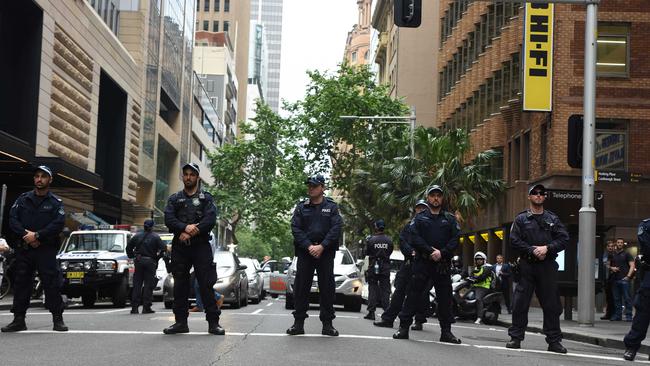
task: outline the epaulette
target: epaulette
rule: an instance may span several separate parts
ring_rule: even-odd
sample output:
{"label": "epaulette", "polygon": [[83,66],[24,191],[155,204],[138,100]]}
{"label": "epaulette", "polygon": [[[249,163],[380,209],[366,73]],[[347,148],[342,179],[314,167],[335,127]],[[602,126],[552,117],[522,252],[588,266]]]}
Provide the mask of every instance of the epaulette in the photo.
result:
{"label": "epaulette", "polygon": [[551,216],[555,218],[559,218],[557,217],[559,216],[552,211],[545,209],[544,212],[547,213]]}
{"label": "epaulette", "polygon": [[332,198],[327,196],[326,198],[325,196],[326,201],[334,203],[337,203]]}
{"label": "epaulette", "polygon": [[55,199],[60,202],[62,202],[62,199],[58,197],[58,196],[53,193],[49,192],[51,196]]}
{"label": "epaulette", "polygon": [[456,218],[455,215],[448,211],[444,211],[444,216],[449,220],[454,220],[455,222]]}

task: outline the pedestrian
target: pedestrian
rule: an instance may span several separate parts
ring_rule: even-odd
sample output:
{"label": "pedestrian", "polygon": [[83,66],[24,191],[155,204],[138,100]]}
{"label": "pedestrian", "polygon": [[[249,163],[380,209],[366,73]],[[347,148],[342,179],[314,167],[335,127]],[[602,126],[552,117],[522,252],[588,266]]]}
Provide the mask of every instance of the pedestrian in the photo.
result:
{"label": "pedestrian", "polygon": [[11,249],[5,239],[0,237],[0,254],[11,251]]}
{"label": "pedestrian", "polygon": [[[373,323],[375,326],[382,327],[392,328],[394,321],[403,307],[404,302],[409,285],[410,286],[413,275],[412,266],[415,259],[416,253],[415,249],[411,246],[410,241],[409,226],[413,219],[410,219],[399,234],[399,247],[405,259],[395,277],[394,282],[395,289],[391,298],[389,306],[381,315],[381,320]],[[411,328],[414,330],[422,330],[422,324],[426,323],[425,307],[421,306],[415,314],[415,325]],[[415,215],[429,208],[425,200],[418,200],[414,208]],[[423,301],[428,302],[429,298],[429,294],[425,292],[423,297]]]}
{"label": "pedestrian", "polygon": [[61,294],[62,276],[56,257],[60,244],[60,235],[64,226],[65,216],[64,206],[61,199],[50,192],[50,186],[53,181],[53,174],[51,169],[43,164],[36,168],[33,178],[34,189],[19,196],[10,210],[9,225],[12,233],[21,239],[14,241],[15,261],[13,265],[14,275],[14,297],[11,312],[15,314],[13,321],[1,329],[2,332],[13,332],[26,330],[25,316],[30,303],[35,271],[38,271],[42,283],[45,296],[45,306],[53,316],[53,331],[69,331],[62,318],[64,307]]}
{"label": "pedestrian", "polygon": [[166,248],[159,235],[153,232],[154,220],[148,219],[143,224],[144,230],[131,238],[128,243],[126,249],[127,256],[134,260],[135,270],[133,280],[133,287],[131,303],[131,314],[139,314],[139,305],[143,305],[142,314],[156,313],[151,307],[152,306],[153,290],[157,282],[156,273],[159,259],[161,258]]}
{"label": "pedestrian", "polygon": [[409,339],[409,327],[413,321],[413,317],[424,297],[430,280],[435,288],[438,301],[437,313],[441,329],[440,341],[450,343],[458,344],[462,341],[451,333],[451,325],[454,321],[452,314],[452,297],[451,279],[449,273],[450,261],[458,245],[460,227],[453,214],[442,209],[444,191],[440,186],[435,185],[427,190],[427,201],[430,209],[418,213],[409,228],[411,239],[410,243],[415,249],[417,253],[414,265],[412,282],[403,308],[399,315],[400,321],[399,331],[392,336],[396,339]]}
{"label": "pedestrian", "polygon": [[499,254],[496,257],[496,263],[494,267],[494,271],[496,275],[497,281],[497,291],[502,292],[504,300],[508,314],[511,314],[511,299],[510,280],[512,273],[510,264],[504,261],[503,255]]}
{"label": "pedestrian", "polygon": [[469,288],[474,291],[475,297],[475,301],[476,319],[475,324],[482,324],[484,312],[483,298],[490,292],[493,278],[493,274],[491,266],[487,264],[487,257],[484,252],[479,251],[474,254],[474,261],[475,265],[468,279],[472,286]]}
{"label": "pedestrian", "polygon": [[562,310],[558,289],[558,264],[555,260],[558,253],[564,250],[569,240],[569,234],[560,220],[553,212],[544,209],[544,204],[546,197],[546,189],[541,183],[531,186],[528,193],[529,209],[518,214],[515,218],[511,228],[510,239],[512,250],[520,255],[519,270],[521,276],[514,293],[512,319],[512,324],[508,332],[511,340],[506,344],[506,348],[519,349],[525,333],[528,321],[528,312],[533,292],[535,292],[543,310],[543,328],[548,346],[548,351],[559,353],[568,352],[561,343],[562,337],[559,318]]}
{"label": "pedestrian", "polygon": [[599,319],[604,320],[610,320],[614,312],[614,306],[615,304],[613,294],[613,277],[610,273],[610,269],[613,258],[615,251],[616,246],[614,240],[610,239],[607,242],[606,249],[602,259],[605,270],[604,292],[605,292],[606,307],[604,315]]}
{"label": "pedestrian", "polygon": [[641,281],[640,287],[635,296],[634,305],[636,309],[630,330],[624,338],[624,342],[626,349],[624,355],[624,360],[633,361],[640,346],[642,341],[646,338],[647,330],[650,323],[650,276],[647,274],[650,269],[650,260],[645,259],[650,257],[650,218],[642,221],[639,226],[637,234],[641,259],[641,269],[644,274],[639,280]]}
{"label": "pedestrian", "polygon": [[[216,223],[217,211],[211,195],[199,188],[199,181],[200,167],[195,163],[188,163],[182,167],[184,189],[170,196],[164,214],[166,225],[174,235],[172,242],[171,267],[174,280],[174,302],[173,309],[175,317],[175,323],[162,331],[166,334],[189,333],[187,321],[189,305],[188,300],[191,283],[190,278],[190,270],[194,265],[194,272],[199,283],[201,295],[205,300],[213,296],[213,287],[217,279],[216,266],[208,236]],[[206,301],[204,305],[209,334],[224,335],[225,331],[219,324],[220,310],[213,301]]]}
{"label": "pedestrian", "polygon": [[325,184],[325,178],[320,174],[308,178],[305,183],[308,187],[308,199],[296,205],[291,222],[291,227],[294,240],[295,254],[297,258],[297,268],[294,286],[294,296],[295,310],[293,314],[295,323],[285,332],[290,335],[304,334],[304,321],[308,317],[309,297],[315,269],[317,274],[320,302],[320,319],[322,323],[322,335],[338,336],[339,332],[333,327],[335,291],[335,281],[333,272],[335,255],[338,249],[343,223],[336,203],[330,198],[324,196]]}
{"label": "pedestrian", "polygon": [[[194,276],[193,285],[195,293],[195,299],[196,305],[188,311],[190,312],[204,312],[204,307],[200,292],[200,287],[197,279]],[[216,303],[216,305],[220,310],[224,301],[224,296],[215,290],[214,291],[214,296]]]}
{"label": "pedestrian", "polygon": [[634,259],[625,248],[625,241],[621,238],[617,238],[615,245],[616,247],[615,252],[612,256],[611,262],[609,270],[612,283],[612,293],[614,300],[614,305],[613,314],[609,321],[622,321],[624,312],[626,321],[632,321],[631,282],[635,269]]}
{"label": "pedestrian", "polygon": [[390,256],[393,250],[393,244],[391,239],[384,233],[385,227],[385,223],[383,219],[375,220],[373,225],[375,230],[374,235],[367,239],[366,252],[369,258],[369,268],[366,277],[369,287],[367,308],[368,312],[364,319],[375,320],[375,312],[378,305],[385,311],[389,308],[391,290],[390,279]]}

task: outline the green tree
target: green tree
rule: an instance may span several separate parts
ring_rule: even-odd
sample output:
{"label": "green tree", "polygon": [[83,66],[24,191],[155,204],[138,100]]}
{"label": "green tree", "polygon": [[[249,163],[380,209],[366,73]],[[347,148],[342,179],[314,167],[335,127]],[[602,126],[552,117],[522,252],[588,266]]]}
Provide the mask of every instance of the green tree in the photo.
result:
{"label": "green tree", "polygon": [[[225,145],[211,154],[211,169],[216,182],[211,190],[221,211],[220,218],[232,226],[233,244],[240,244],[236,235],[238,226],[242,221],[251,228],[250,232],[253,237],[248,244],[250,248],[261,248],[265,253],[275,255],[285,255],[292,247],[288,222],[290,211],[298,200],[304,196],[304,180],[305,162],[298,145],[294,142],[299,138],[299,131],[292,120],[282,118],[276,114],[264,103],[258,102],[256,108],[256,115],[251,124],[242,124],[241,129],[242,134],[235,144]],[[263,254],[250,253],[246,254],[258,257]],[[254,243],[260,240],[265,243],[261,246]]]}

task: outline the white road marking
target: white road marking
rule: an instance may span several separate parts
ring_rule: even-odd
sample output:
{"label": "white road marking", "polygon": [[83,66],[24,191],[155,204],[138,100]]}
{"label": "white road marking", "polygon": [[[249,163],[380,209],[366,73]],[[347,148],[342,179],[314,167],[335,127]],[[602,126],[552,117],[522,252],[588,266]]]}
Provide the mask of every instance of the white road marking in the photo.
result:
{"label": "white road marking", "polygon": [[250,314],[254,314],[256,315],[262,312],[264,309],[258,309],[253,312]]}
{"label": "white road marking", "polygon": [[121,312],[128,311],[130,310],[128,308],[124,308],[122,309],[110,310],[106,311],[102,311],[95,313],[98,314],[105,314]]}
{"label": "white road marking", "polygon": [[[473,346],[480,349],[502,350],[514,352],[529,353],[544,354],[557,356],[572,357],[594,359],[616,361],[627,362],[622,358],[622,354],[620,357],[605,356],[587,354],[581,353],[574,353],[570,352],[566,354],[562,354],[546,351],[541,350],[521,349],[511,349],[504,347],[500,346],[478,345]],[[640,360],[635,362],[650,364],[650,361],[642,361]]]}
{"label": "white road marking", "polygon": [[271,303],[270,301],[266,306],[268,307],[273,305],[272,301]]}

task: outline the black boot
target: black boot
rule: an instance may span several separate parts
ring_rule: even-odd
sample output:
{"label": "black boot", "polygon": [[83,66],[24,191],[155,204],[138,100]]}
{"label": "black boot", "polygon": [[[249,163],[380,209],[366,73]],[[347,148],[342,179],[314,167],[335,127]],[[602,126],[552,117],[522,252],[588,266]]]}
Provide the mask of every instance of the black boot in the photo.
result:
{"label": "black boot", "polygon": [[394,336],[391,336],[395,339],[409,339],[409,327],[400,325],[400,326],[397,332],[392,335]]}
{"label": "black boot", "polygon": [[25,314],[14,314],[14,318],[12,322],[6,326],[1,328],[1,332],[15,332],[20,331],[27,330],[26,324],[25,321]]}
{"label": "black boot", "polygon": [[55,331],[64,332],[68,331],[68,327],[65,324],[61,313],[57,314],[53,314],[53,330]]}
{"label": "black boot", "polygon": [[416,331],[422,331],[423,329],[423,323],[419,322],[415,322],[414,325],[412,325],[410,329]]}
{"label": "black boot", "polygon": [[151,314],[156,312],[151,308],[151,305],[147,306],[143,306],[142,314]]}
{"label": "black boot", "polygon": [[567,353],[567,349],[559,342],[553,342],[548,345],[548,349],[547,350],[551,352],[560,353],[564,354]]}
{"label": "black boot", "polygon": [[304,320],[300,320],[296,319],[291,327],[287,329],[286,333],[289,335],[298,335],[305,334],[304,327]]}
{"label": "black boot", "polygon": [[225,330],[220,326],[218,321],[211,321],[209,322],[208,333],[216,335],[225,335]]}
{"label": "black boot", "polygon": [[439,341],[442,342],[456,344],[460,344],[461,340],[455,336],[454,337],[453,333],[449,330],[442,332]]}
{"label": "black boot", "polygon": [[379,327],[393,328],[393,321],[386,320],[382,318],[380,321],[373,322],[373,325]]}
{"label": "black boot", "polygon": [[339,336],[339,332],[333,326],[331,321],[324,321],[323,324],[322,331],[322,335],[326,335],[328,336],[335,337]]}
{"label": "black boot", "polygon": [[628,361],[634,361],[637,351],[631,348],[627,348],[625,351],[623,358]]}
{"label": "black boot", "polygon": [[365,317],[364,315],[364,319],[372,320],[376,320],[375,313],[374,311],[369,311]]}
{"label": "black boot", "polygon": [[132,306],[132,310],[131,308],[130,314],[139,314],[139,307],[137,306]]}
{"label": "black boot", "polygon": [[521,347],[521,342],[519,339],[511,338],[511,340],[506,343],[506,348],[515,349],[520,349]]}
{"label": "black boot", "polygon": [[185,333],[189,333],[189,329],[187,323],[188,322],[180,322],[178,321],[172,325],[171,326],[164,329],[163,332],[165,334],[174,334]]}

